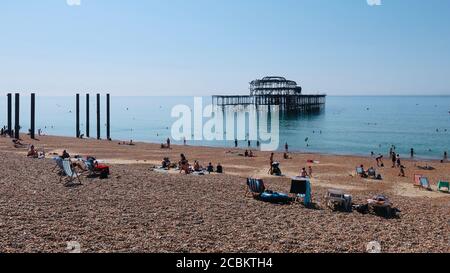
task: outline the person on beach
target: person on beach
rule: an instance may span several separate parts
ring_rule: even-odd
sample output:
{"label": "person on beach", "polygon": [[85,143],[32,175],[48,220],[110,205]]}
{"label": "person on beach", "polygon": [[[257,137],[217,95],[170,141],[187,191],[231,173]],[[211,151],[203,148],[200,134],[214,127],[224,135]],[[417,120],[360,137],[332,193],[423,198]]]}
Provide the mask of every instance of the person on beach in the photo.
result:
{"label": "person on beach", "polygon": [[202,168],[197,160],[194,162],[194,170],[195,172],[199,172],[202,171]]}
{"label": "person on beach", "polygon": [[258,149],[260,146],[260,141],[258,139],[257,144],[256,142]]}
{"label": "person on beach", "polygon": [[415,152],[413,148],[412,147],[410,152],[411,158],[414,158]]}
{"label": "person on beach", "polygon": [[274,157],[274,153],[271,153],[270,160],[270,165],[269,172],[267,173],[271,174],[273,173],[273,169]]}
{"label": "person on beach", "polygon": [[446,150],[444,153],[444,161],[447,161],[448,159],[448,155]]}
{"label": "person on beach", "polygon": [[300,173],[300,177],[307,178],[308,176],[308,172],[307,174],[306,168],[302,168],[301,172]]}
{"label": "person on beach", "polygon": [[252,141],[248,140],[248,145],[249,149],[251,146],[251,142]]}
{"label": "person on beach", "polygon": [[221,174],[223,173],[223,168],[221,164],[222,163],[218,163],[217,167],[216,168],[216,173]]}
{"label": "person on beach", "polygon": [[213,171],[214,173],[214,168],[211,162],[208,164],[207,170],[210,175]]}
{"label": "person on beach", "polygon": [[287,142],[285,144],[285,153],[288,153],[289,151],[289,146]]}
{"label": "person on beach", "polygon": [[170,138],[167,138],[166,142],[167,144],[167,149],[171,149],[171,142]]}
{"label": "person on beach", "polygon": [[162,162],[162,167],[163,169],[167,169],[167,171],[170,167],[171,163],[169,158],[167,157],[165,157]]}
{"label": "person on beach", "polygon": [[399,169],[401,165],[401,161],[400,156],[401,155],[397,154],[396,159],[396,165]]}
{"label": "person on beach", "polygon": [[392,168],[395,168],[397,160],[395,152],[392,152],[391,156],[392,164]]}
{"label": "person on beach", "polygon": [[366,170],[364,169],[364,165],[361,164],[360,167],[362,171],[360,174],[360,177],[363,178],[368,178],[368,176]]}
{"label": "person on beach", "polygon": [[183,145],[186,146],[187,145],[187,141],[185,136],[183,139]]}
{"label": "person on beach", "polygon": [[34,145],[31,145],[27,155],[27,157],[34,158],[38,158],[38,156],[39,156],[37,151],[35,149]]}
{"label": "person on beach", "polygon": [[239,147],[238,146],[238,141],[239,140],[235,139],[235,148]]}
{"label": "person on beach", "polygon": [[244,157],[249,157],[249,153],[248,150],[245,150]]}
{"label": "person on beach", "polygon": [[179,165],[180,173],[181,174],[184,170],[185,174],[189,174],[190,173],[189,164],[189,163],[184,154],[181,154],[180,157]]}
{"label": "person on beach", "polygon": [[292,158],[286,151],[283,156],[284,159],[287,160],[292,159]]}
{"label": "person on beach", "polygon": [[383,155],[379,154],[377,158],[376,157],[377,167],[384,167],[383,159]]}
{"label": "person on beach", "polygon": [[405,169],[404,171],[405,167],[402,165],[400,165],[400,171],[399,176],[401,177],[405,177],[406,176],[405,173]]}
{"label": "person on beach", "polygon": [[62,153],[61,158],[64,159],[69,159],[70,157],[70,155],[65,149]]}

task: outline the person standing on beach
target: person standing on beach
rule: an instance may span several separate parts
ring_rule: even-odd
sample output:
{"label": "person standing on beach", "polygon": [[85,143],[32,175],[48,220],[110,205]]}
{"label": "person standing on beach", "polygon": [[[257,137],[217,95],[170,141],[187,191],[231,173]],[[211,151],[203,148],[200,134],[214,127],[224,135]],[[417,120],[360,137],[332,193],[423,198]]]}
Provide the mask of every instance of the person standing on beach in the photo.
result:
{"label": "person standing on beach", "polygon": [[252,141],[248,140],[248,145],[249,149],[251,146],[251,142]]}
{"label": "person standing on beach", "polygon": [[399,169],[401,166],[401,161],[400,156],[401,155],[397,154],[396,159],[396,164],[398,165],[396,165]]}
{"label": "person standing on beach", "polygon": [[167,144],[167,148],[170,149],[171,149],[171,142],[170,138],[167,138],[167,142],[166,140]]}
{"label": "person standing on beach", "polygon": [[274,157],[274,153],[271,153],[270,160],[270,168],[268,173],[271,174],[273,173],[273,169]]}
{"label": "person standing on beach", "polygon": [[446,150],[444,153],[444,161],[447,161],[448,159],[448,155]]}
{"label": "person standing on beach", "polygon": [[183,140],[184,147],[185,146],[187,145],[186,137],[184,137]]}
{"label": "person standing on beach", "polygon": [[287,141],[285,144],[285,152],[288,153],[289,151],[289,147]]}
{"label": "person standing on beach", "polygon": [[391,154],[392,166],[392,168],[395,168],[397,160],[396,155],[393,151]]}
{"label": "person standing on beach", "polygon": [[235,148],[239,147],[238,146],[238,141],[239,140],[235,139]]}
{"label": "person standing on beach", "polygon": [[415,152],[413,148],[411,148],[411,158],[414,158]]}

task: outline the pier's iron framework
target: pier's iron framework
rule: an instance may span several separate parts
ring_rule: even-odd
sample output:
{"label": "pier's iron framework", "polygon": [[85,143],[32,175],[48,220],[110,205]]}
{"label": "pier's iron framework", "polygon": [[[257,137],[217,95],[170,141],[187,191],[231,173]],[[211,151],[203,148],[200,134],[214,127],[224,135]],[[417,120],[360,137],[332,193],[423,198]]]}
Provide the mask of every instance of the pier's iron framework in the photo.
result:
{"label": "pier's iron framework", "polygon": [[228,106],[238,106],[253,105],[257,106],[262,105],[275,105],[279,106],[281,110],[299,110],[306,111],[320,109],[326,104],[326,94],[308,95],[302,94],[302,88],[294,81],[288,80],[282,77],[266,77],[260,80],[255,80],[250,83],[250,96],[213,96],[213,105],[225,107]]}

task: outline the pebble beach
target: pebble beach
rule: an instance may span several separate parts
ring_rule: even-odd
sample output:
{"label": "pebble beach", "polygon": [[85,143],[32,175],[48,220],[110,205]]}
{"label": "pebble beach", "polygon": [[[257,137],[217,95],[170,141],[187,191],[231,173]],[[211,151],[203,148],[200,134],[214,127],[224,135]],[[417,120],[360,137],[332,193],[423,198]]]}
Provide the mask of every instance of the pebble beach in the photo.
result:
{"label": "pebble beach", "polygon": [[[177,253],[251,253],[357,253],[366,252],[368,242],[379,241],[383,252],[396,253],[450,253],[450,195],[437,191],[437,180],[450,180],[450,164],[437,161],[403,160],[406,170],[406,178],[398,176],[398,169],[392,168],[386,159],[386,168],[378,168],[384,179],[380,181],[364,179],[354,174],[356,166],[376,167],[375,160],[369,157],[293,153],[290,160],[282,160],[282,154],[276,154],[275,159],[279,161],[285,177],[272,177],[267,174],[270,153],[254,150],[256,158],[246,158],[241,156],[245,149],[174,146],[170,149],[161,149],[159,144],[137,143],[133,146],[123,144],[119,141],[84,140],[64,137],[42,136],[36,141],[23,136],[23,143],[32,144],[46,152],[47,159],[31,159],[26,157],[27,150],[14,148],[10,138],[0,138],[0,253],[28,252],[33,253],[68,253],[67,242],[79,242],[81,252],[96,253],[112,252]],[[298,175],[301,167],[313,167],[312,187],[315,209],[309,209],[298,203],[279,205],[261,202],[245,195],[247,177],[262,177],[268,189],[288,193],[290,188],[290,177]],[[110,166],[111,174],[108,179],[81,177],[82,186],[65,187],[54,170],[53,154],[60,154],[65,148],[71,155],[94,156]],[[334,212],[323,206],[323,197],[328,189],[341,189],[352,195],[355,203],[363,203],[377,193],[386,195],[401,212],[398,218],[388,219],[370,214]],[[159,165],[164,157],[169,157],[174,162],[178,161],[180,153],[184,153],[192,164],[195,159],[205,166],[210,162],[223,165],[225,173],[200,176],[186,175],[176,172],[160,173],[151,170],[154,165]],[[431,180],[433,191],[426,191],[413,187],[413,177],[417,173],[425,175]],[[436,170],[424,172],[416,167],[430,164]],[[308,159],[317,162],[308,164]]]}

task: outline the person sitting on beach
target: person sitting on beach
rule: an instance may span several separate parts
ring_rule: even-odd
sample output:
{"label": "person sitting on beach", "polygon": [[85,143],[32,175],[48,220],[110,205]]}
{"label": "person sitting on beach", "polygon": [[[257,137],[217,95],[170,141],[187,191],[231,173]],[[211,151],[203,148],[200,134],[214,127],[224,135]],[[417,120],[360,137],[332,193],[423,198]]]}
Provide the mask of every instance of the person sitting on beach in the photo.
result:
{"label": "person sitting on beach", "polygon": [[162,162],[162,168],[165,169],[169,169],[171,164],[170,159],[167,157],[166,156]]}
{"label": "person sitting on beach", "polygon": [[249,153],[249,157],[251,158],[255,157],[252,150],[250,150]]}
{"label": "person sitting on beach", "polygon": [[249,153],[248,150],[245,150],[244,157],[249,157]]}
{"label": "person sitting on beach", "polygon": [[184,154],[181,154],[180,157],[179,165],[180,173],[185,172],[185,174],[189,174],[190,172],[189,163]]}
{"label": "person sitting on beach", "polygon": [[371,177],[375,178],[376,176],[376,169],[375,171],[374,167],[370,167],[367,171],[367,175],[370,177]]}
{"label": "person sitting on beach", "polygon": [[197,172],[201,172],[202,170],[202,168],[197,160],[194,162],[194,171]]}
{"label": "person sitting on beach", "polygon": [[70,157],[70,155],[65,149],[62,153],[61,158],[64,159],[69,159]]}
{"label": "person sitting on beach", "polygon": [[302,168],[300,175],[300,177],[306,178],[307,176],[308,178],[308,172],[307,174],[306,168]]}
{"label": "person sitting on beach", "polygon": [[221,164],[219,162],[216,169],[216,171],[218,174],[222,174],[223,172],[223,168]]}
{"label": "person sitting on beach", "polygon": [[34,158],[38,158],[39,154],[38,153],[35,149],[34,145],[31,145],[27,155],[27,157]]}
{"label": "person sitting on beach", "polygon": [[210,162],[207,168],[208,173],[211,174],[213,171],[214,173],[214,168],[211,162]]}
{"label": "person sitting on beach", "polygon": [[358,174],[363,178],[367,178],[368,176],[364,168],[364,165],[360,165],[361,172]]}
{"label": "person sitting on beach", "polygon": [[283,156],[283,157],[285,160],[289,160],[293,158],[286,152],[285,152]]}

